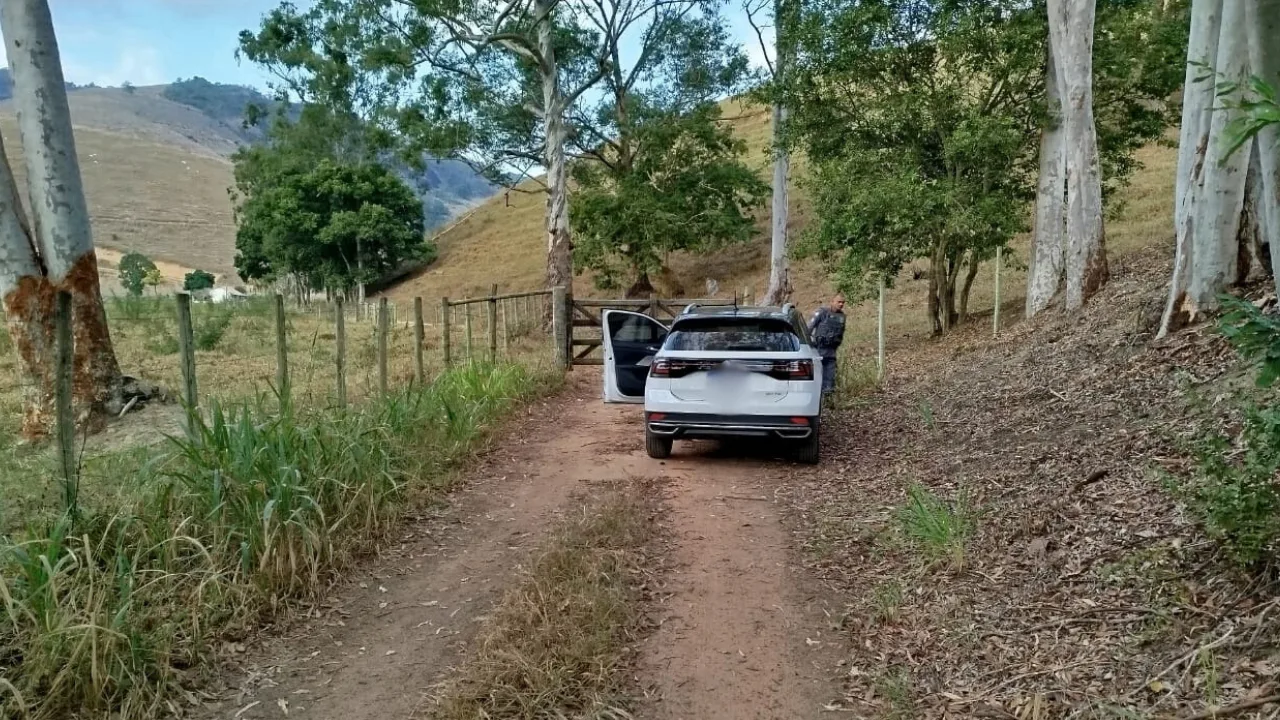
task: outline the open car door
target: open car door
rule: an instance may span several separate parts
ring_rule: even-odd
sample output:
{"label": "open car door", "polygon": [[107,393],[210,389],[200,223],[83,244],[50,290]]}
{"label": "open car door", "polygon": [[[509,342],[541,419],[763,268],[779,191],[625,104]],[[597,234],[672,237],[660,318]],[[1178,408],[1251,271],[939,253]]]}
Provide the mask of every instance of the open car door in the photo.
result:
{"label": "open car door", "polygon": [[640,313],[615,310],[604,310],[602,317],[602,335],[604,359],[604,401],[608,403],[643,403],[645,386],[651,361],[660,348],[668,333],[668,327],[648,316]]}

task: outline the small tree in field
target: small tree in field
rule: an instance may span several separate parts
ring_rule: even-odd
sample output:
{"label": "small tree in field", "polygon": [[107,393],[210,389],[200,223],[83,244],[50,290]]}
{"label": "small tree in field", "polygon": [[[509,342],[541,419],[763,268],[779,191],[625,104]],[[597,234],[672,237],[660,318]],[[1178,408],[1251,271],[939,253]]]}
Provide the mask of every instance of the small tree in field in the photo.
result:
{"label": "small tree in field", "polygon": [[184,278],[183,289],[188,292],[193,292],[212,288],[215,284],[216,279],[214,275],[205,271],[198,269],[186,274]]}
{"label": "small tree in field", "polygon": [[153,275],[158,274],[158,269],[153,262],[146,256],[136,252],[131,252],[124,255],[119,264],[118,276],[121,284],[128,294],[133,297],[141,297],[145,288],[152,284]]}

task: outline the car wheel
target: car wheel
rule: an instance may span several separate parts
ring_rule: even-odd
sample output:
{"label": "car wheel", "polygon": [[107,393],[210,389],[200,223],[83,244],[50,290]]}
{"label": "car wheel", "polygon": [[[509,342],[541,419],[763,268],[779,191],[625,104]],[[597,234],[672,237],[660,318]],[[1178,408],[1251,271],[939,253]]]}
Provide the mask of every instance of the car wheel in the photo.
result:
{"label": "car wheel", "polygon": [[815,420],[813,431],[810,436],[801,441],[796,450],[796,460],[801,463],[813,465],[818,464],[820,457],[820,438],[819,427]]}
{"label": "car wheel", "polygon": [[646,450],[649,457],[656,459],[666,459],[671,455],[673,444],[673,438],[656,435],[651,431],[646,428]]}

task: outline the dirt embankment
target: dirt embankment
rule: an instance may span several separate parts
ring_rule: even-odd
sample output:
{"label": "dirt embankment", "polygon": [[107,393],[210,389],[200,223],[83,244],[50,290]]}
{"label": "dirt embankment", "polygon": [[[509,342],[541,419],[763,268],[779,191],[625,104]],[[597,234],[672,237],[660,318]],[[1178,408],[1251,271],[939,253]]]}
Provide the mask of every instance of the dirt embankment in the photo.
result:
{"label": "dirt embankment", "polygon": [[[1249,384],[1230,350],[1210,327],[1194,328],[1159,343],[1151,339],[1169,269],[1166,252],[1157,248],[1117,269],[1112,282],[1079,317],[1054,316],[1016,325],[992,343],[987,325],[893,359],[889,384],[833,423],[826,463],[786,487],[811,570],[841,587],[849,603],[850,665],[847,694],[865,716],[1045,718],[1196,717],[1211,706],[1238,707],[1241,717],[1276,717],[1278,704],[1246,710],[1240,705],[1275,693],[1280,659],[1277,583],[1237,572],[1178,507],[1162,484],[1162,476],[1188,470],[1187,441],[1231,421],[1230,390]],[[918,538],[904,536],[904,506],[913,483],[945,502],[964,523],[917,528]],[[958,555],[929,561],[920,551],[930,535],[963,538]]]}

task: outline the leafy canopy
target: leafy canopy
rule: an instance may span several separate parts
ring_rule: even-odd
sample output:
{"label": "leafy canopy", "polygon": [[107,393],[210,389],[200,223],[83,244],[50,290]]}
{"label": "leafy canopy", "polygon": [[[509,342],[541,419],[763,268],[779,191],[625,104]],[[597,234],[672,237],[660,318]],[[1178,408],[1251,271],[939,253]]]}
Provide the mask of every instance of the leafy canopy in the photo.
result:
{"label": "leafy canopy", "polygon": [[686,114],[646,112],[629,127],[627,139],[628,162],[581,162],[573,168],[578,186],[570,212],[576,238],[574,251],[575,267],[592,269],[600,289],[618,289],[626,279],[642,287],[648,284],[648,275],[660,269],[666,254],[676,251],[705,252],[749,239],[754,227],[751,211],[762,203],[770,188],[741,160],[747,146],[720,123],[720,108],[709,102]]}
{"label": "leafy canopy", "polygon": [[214,287],[216,279],[214,275],[206,271],[198,269],[186,274],[184,278],[183,289],[188,292],[209,289]]}
{"label": "leafy canopy", "polygon": [[146,286],[158,285],[160,273],[153,261],[143,254],[135,252],[129,252],[122,257],[118,269],[119,281],[129,295],[135,297],[141,297]]}
{"label": "leafy canopy", "polygon": [[[792,29],[797,56],[784,86],[776,91],[794,110],[787,132],[789,144],[805,149],[816,166],[810,181],[818,222],[803,244],[801,253],[819,253],[835,263],[837,279],[848,290],[866,289],[881,277],[891,280],[906,262],[927,257],[942,285],[941,305],[954,298],[956,277],[963,261],[972,264],[989,257],[1025,227],[1026,206],[1036,193],[1037,149],[1041,128],[1058,120],[1047,113],[1044,80],[1047,51],[1047,19],[1042,5],[1015,0],[953,0],[922,3],[915,0],[819,0],[800,11]],[[1095,113],[1107,195],[1135,170],[1134,149],[1158,137],[1168,123],[1165,100],[1181,81],[1186,38],[1186,2],[1173,3],[1169,11],[1144,0],[1098,0],[1095,58]]]}
{"label": "leafy canopy", "polygon": [[[314,165],[301,164],[283,148],[256,148],[253,153],[259,175],[240,183],[243,165],[237,164],[237,179],[245,198],[237,207],[236,268],[245,279],[273,279],[291,276],[305,279],[310,286],[344,291],[382,276],[406,262],[429,260],[435,249],[425,242],[422,205],[407,185],[386,168],[373,163],[344,164],[325,158]],[[287,157],[271,157],[274,152]]]}

